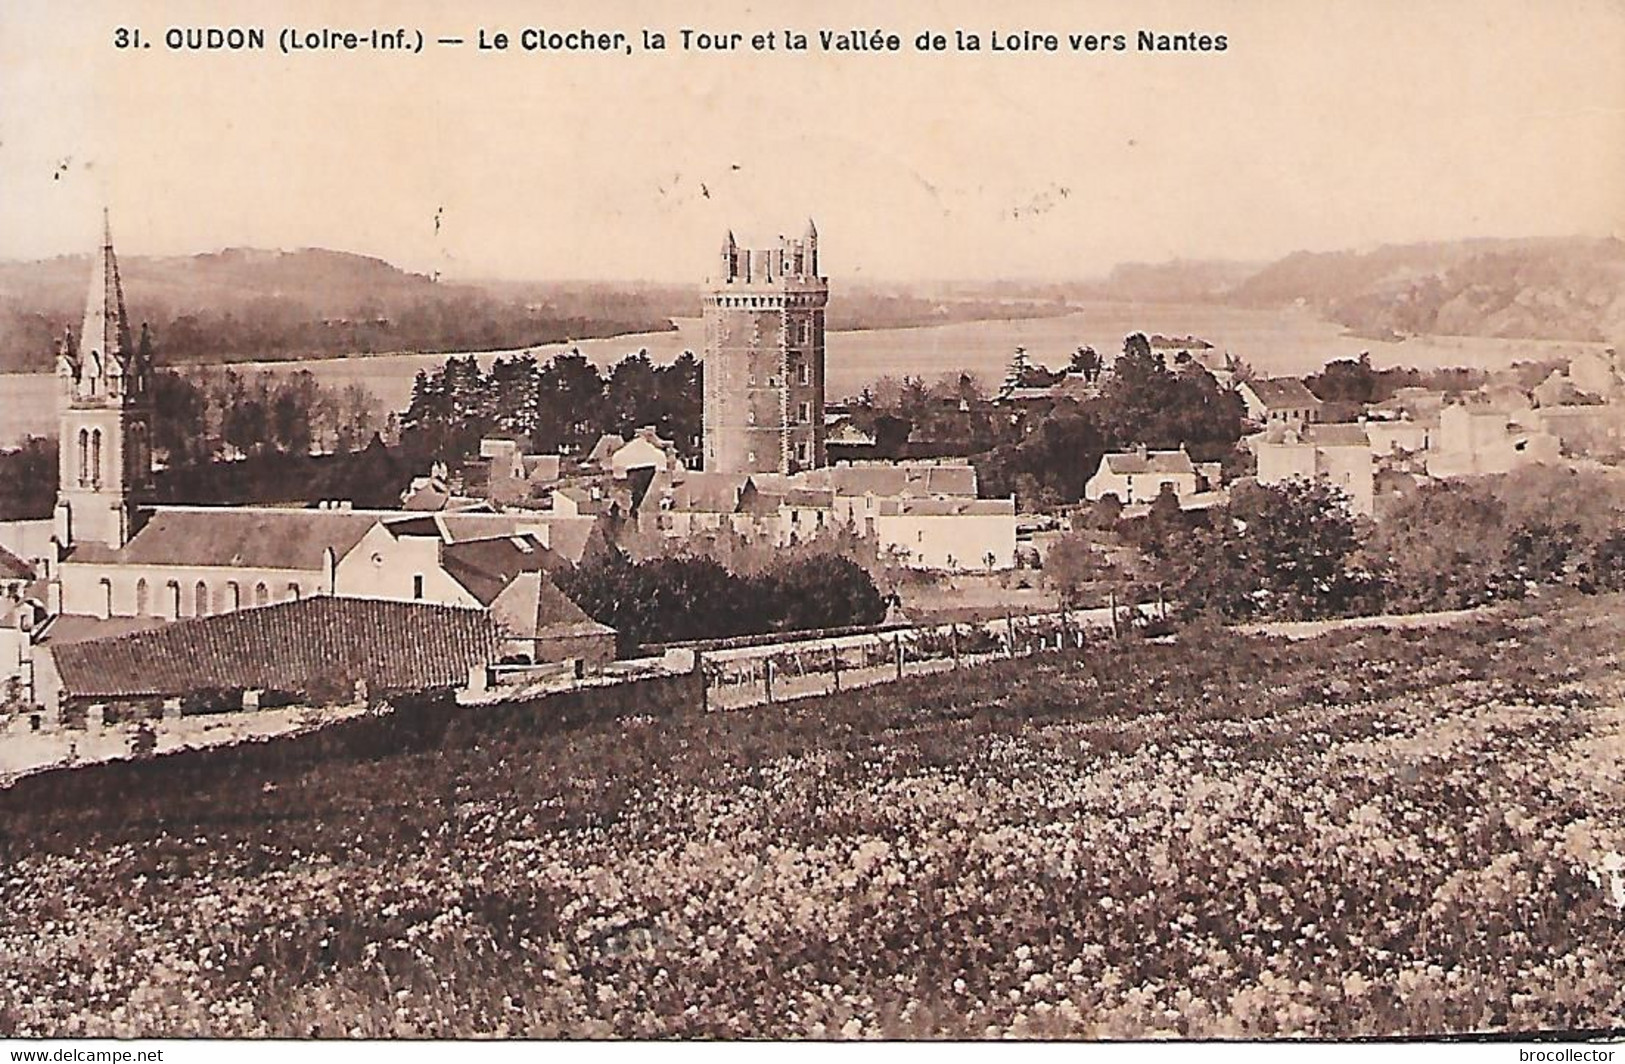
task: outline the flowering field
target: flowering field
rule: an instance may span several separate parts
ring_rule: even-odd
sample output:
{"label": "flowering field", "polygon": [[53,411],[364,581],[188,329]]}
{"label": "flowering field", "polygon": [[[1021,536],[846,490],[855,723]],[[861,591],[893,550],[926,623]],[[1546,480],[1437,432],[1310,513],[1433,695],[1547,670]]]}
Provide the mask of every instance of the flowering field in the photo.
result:
{"label": "flowering field", "polygon": [[164,773],[117,765],[84,769],[41,801],[36,780],[0,794],[0,1035],[1265,1037],[1594,1029],[1625,1026],[1625,676],[1625,599],[1606,597],[1516,608],[1453,628],[1411,632],[1349,631],[1298,643],[1191,629],[1175,645],[1127,641],[756,710],[544,730],[472,715],[430,751]]}

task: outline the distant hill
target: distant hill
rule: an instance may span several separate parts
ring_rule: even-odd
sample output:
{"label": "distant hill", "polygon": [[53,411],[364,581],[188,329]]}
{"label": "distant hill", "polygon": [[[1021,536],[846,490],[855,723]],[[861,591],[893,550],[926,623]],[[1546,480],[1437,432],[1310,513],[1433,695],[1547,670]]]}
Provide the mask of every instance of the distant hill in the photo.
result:
{"label": "distant hill", "polygon": [[1611,238],[1530,238],[1477,240],[1386,246],[1363,252],[1295,253],[1260,268],[1231,263],[1193,262],[1122,266],[1089,289],[1095,298],[1160,302],[1208,302],[1257,307],[1304,305],[1359,334],[1375,337],[1422,334],[1598,341],[1625,339],[1625,242]]}
{"label": "distant hill", "polygon": [[[380,259],[320,248],[287,252],[236,248],[210,254],[161,258],[126,256],[120,259],[127,305],[134,321],[150,323],[161,359],[169,365],[316,358],[369,353],[501,350],[673,328],[671,319],[701,315],[701,285],[591,282],[442,281],[404,271]],[[49,371],[57,340],[68,326],[78,329],[92,263],[87,255],[23,263],[0,263],[0,372]],[[1073,310],[1059,297],[1034,298],[993,283],[934,289],[860,282],[843,286],[829,313],[828,327],[841,330],[900,327],[971,320],[1049,316]]]}
{"label": "distant hill", "polygon": [[1229,292],[1260,270],[1260,264],[1212,260],[1175,260],[1159,264],[1127,263],[1118,265],[1095,288],[1095,298],[1133,302],[1195,303],[1222,301]]}
{"label": "distant hill", "polygon": [[[232,249],[186,257],[120,257],[127,306],[134,320],[149,322],[166,364],[286,359],[395,351],[490,350],[671,328],[671,316],[692,312],[696,301],[688,286],[638,287],[575,283],[494,286],[443,282],[399,269],[379,259],[317,248],[291,252]],[[37,371],[50,369],[56,340],[69,324],[77,330],[91,268],[88,255],[25,263],[0,263],[0,371]]]}

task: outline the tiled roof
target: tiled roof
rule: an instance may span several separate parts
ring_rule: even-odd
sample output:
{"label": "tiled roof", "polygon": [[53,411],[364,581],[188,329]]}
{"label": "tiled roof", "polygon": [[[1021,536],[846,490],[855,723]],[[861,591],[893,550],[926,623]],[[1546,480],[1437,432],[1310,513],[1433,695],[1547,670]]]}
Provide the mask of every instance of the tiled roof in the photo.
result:
{"label": "tiled roof", "polygon": [[1015,505],[1013,499],[987,499],[923,497],[886,500],[880,506],[881,514],[889,516],[1015,516]]}
{"label": "tiled roof", "polygon": [[503,537],[464,541],[445,545],[441,552],[442,565],[450,576],[467,589],[482,603],[489,605],[523,572],[559,568],[562,562],[531,534],[521,536]]}
{"label": "tiled roof", "polygon": [[318,570],[324,566],[324,551],[330,546],[340,558],[377,522],[377,516],[364,511],[213,507],[158,509],[123,549],[92,551],[76,548],[68,560],[138,565],[180,565],[211,567]]}
{"label": "tiled roof", "polygon": [[547,522],[548,547],[557,556],[573,564],[580,564],[598,522],[596,518],[557,518]]}
{"label": "tiled roof", "polygon": [[499,638],[497,626],[484,611],[425,604],[322,596],[206,618],[178,621],[148,632],[52,647],[65,696],[77,698],[177,696],[201,690],[245,688],[303,693],[314,685],[349,684],[363,679],[373,691],[429,690],[465,684],[469,668],[495,660]]}
{"label": "tiled roof", "polygon": [[62,614],[53,619],[44,634],[44,640],[57,646],[93,640],[111,638],[162,627],[166,623],[157,617],[117,617],[105,618],[76,614]]}
{"label": "tiled roof", "polygon": [[673,508],[682,511],[717,513],[732,513],[736,511],[740,493],[749,479],[748,475],[720,473],[692,472],[685,475],[681,481],[676,483],[673,490]]}
{"label": "tiled roof", "polygon": [[1195,474],[1196,470],[1187,453],[1183,450],[1113,453],[1105,454],[1104,459],[1109,471],[1118,475],[1155,473],[1175,474]]}
{"label": "tiled roof", "polygon": [[1249,389],[1261,404],[1270,409],[1285,409],[1318,408],[1323,404],[1307,387],[1302,381],[1296,378],[1270,378],[1247,381],[1243,386]]}
{"label": "tiled roof", "polygon": [[32,566],[0,545],[0,579],[33,581],[35,573]]}
{"label": "tiled roof", "polygon": [[594,620],[563,593],[544,572],[527,572],[519,576],[492,604],[492,616],[503,630],[515,638],[541,639],[614,634],[613,629]]}
{"label": "tiled roof", "polygon": [[1319,423],[1306,426],[1302,434],[1305,442],[1324,447],[1369,447],[1370,441],[1365,425],[1360,423]]}

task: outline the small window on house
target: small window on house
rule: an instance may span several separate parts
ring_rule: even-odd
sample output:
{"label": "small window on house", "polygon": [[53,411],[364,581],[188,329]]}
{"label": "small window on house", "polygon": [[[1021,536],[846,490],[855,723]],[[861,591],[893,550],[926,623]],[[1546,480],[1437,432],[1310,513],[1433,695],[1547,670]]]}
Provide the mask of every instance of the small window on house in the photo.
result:
{"label": "small window on house", "polygon": [[258,582],[254,590],[254,604],[257,606],[264,606],[269,604],[270,600],[270,592],[267,584],[263,582]]}
{"label": "small window on house", "polygon": [[226,609],[233,612],[242,608],[242,601],[240,585],[235,581],[229,581],[226,586]]}
{"label": "small window on house", "polygon": [[798,371],[800,384],[804,386],[810,385],[812,381],[810,364],[804,362],[799,365]]}
{"label": "small window on house", "polygon": [[207,616],[209,612],[209,594],[207,584],[199,580],[195,586],[194,599],[194,614],[199,617]]}
{"label": "small window on house", "polygon": [[298,601],[301,597],[301,589],[299,584],[295,582],[289,582],[287,589],[287,596],[290,601]]}
{"label": "small window on house", "polygon": [[137,581],[135,589],[135,615],[144,616],[150,612],[149,593],[148,583],[144,577]]}
{"label": "small window on house", "polygon": [[808,402],[800,402],[798,409],[798,419],[799,423],[806,424],[811,420],[811,404]]}
{"label": "small window on house", "polygon": [[424,575],[418,574],[413,576],[413,596],[414,600],[422,600],[424,597]]}

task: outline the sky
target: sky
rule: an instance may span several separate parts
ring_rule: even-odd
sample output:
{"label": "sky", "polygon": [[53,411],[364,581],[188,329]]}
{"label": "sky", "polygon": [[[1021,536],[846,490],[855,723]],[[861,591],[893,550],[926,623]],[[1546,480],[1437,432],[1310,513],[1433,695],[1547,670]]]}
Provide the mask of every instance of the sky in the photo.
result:
{"label": "sky", "polygon": [[[878,280],[1083,278],[1122,262],[1215,258],[1261,261],[1289,253],[1474,236],[1625,235],[1625,6],[1617,0],[1439,0],[963,3],[595,2],[233,2],[4,0],[0,5],[0,260],[85,252],[98,242],[101,206],[109,207],[121,254],[176,255],[236,246],[342,248],[451,278],[698,280],[708,274],[725,231],[760,246],[817,218],[826,273]],[[740,52],[681,52],[674,38],[681,27],[717,31],[888,29],[904,39],[901,53]],[[475,35],[530,27],[667,32],[670,50],[623,55],[476,51]],[[915,53],[917,33],[973,31],[1128,34],[1130,51],[1101,53]],[[410,53],[279,53],[279,30],[405,28],[470,43]],[[168,27],[263,26],[268,52],[172,52],[162,41]],[[1223,53],[1166,55],[1134,51],[1135,31],[1224,34]],[[116,27],[139,27],[152,47],[119,51],[112,41]]]}

